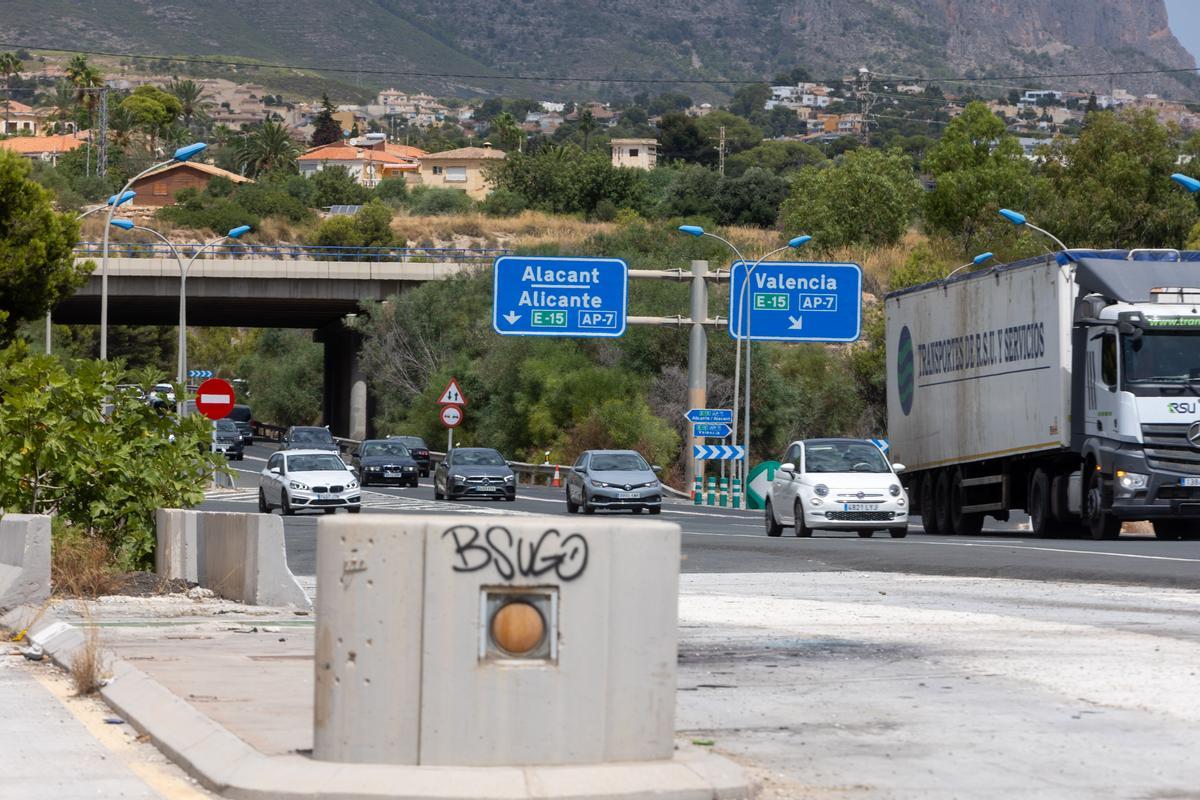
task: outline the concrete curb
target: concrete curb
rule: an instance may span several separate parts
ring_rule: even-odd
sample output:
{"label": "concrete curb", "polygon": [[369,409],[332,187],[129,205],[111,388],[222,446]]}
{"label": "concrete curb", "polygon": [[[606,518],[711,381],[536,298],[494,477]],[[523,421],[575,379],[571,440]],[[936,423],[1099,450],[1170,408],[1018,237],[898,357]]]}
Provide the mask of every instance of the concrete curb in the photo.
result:
{"label": "concrete curb", "polygon": [[[139,732],[145,734],[168,757],[207,788],[226,797],[250,800],[529,800],[744,800],[756,794],[740,767],[708,751],[686,748],[669,761],[612,763],[576,766],[515,767],[427,767],[319,762],[300,755],[265,756],[126,661],[109,656],[112,677],[100,691],[102,698]],[[41,645],[54,663],[65,669],[85,637],[78,628],[62,621],[38,621],[39,610],[24,606],[0,617],[0,626],[19,631],[29,627],[28,639]]]}
{"label": "concrete curb", "polygon": [[0,612],[28,603],[39,603],[47,599],[51,592],[51,517],[43,515],[0,514]]}

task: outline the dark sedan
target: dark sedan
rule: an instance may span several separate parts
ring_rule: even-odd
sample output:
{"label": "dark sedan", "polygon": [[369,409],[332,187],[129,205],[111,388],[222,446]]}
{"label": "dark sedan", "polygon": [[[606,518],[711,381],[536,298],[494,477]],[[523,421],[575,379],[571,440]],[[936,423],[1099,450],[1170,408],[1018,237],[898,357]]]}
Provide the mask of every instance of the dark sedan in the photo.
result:
{"label": "dark sedan", "polygon": [[398,441],[390,439],[365,440],[352,455],[352,463],[359,478],[360,484],[365,487],[372,483],[394,483],[411,487],[418,486],[419,467],[406,446]]}
{"label": "dark sedan", "polygon": [[430,450],[422,437],[402,435],[403,436],[388,436],[390,440],[398,441],[408,448],[412,457],[418,464],[421,477],[428,477],[431,470],[431,461]]}
{"label": "dark sedan", "polygon": [[281,449],[294,449],[327,450],[338,453],[340,449],[327,428],[314,426],[291,426],[286,431],[281,441]]}
{"label": "dark sedan", "polygon": [[508,501],[514,501],[516,496],[516,476],[503,458],[496,450],[488,448],[455,448],[438,464],[434,474],[434,499],[458,499],[470,496],[480,497],[503,498]]}

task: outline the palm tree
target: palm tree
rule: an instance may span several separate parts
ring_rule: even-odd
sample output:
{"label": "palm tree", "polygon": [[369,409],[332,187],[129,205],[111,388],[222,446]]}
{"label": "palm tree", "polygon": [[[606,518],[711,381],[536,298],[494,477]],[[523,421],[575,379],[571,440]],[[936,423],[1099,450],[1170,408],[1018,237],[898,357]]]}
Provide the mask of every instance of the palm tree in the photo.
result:
{"label": "palm tree", "polygon": [[292,169],[300,152],[286,125],[267,119],[238,145],[237,162],[240,170],[250,172],[255,175],[277,169]]}
{"label": "palm tree", "polygon": [[104,86],[104,80],[102,74],[87,62],[86,56],[77,53],[70,61],[65,71],[68,80],[75,88],[77,102],[83,106],[87,113],[89,131],[94,125],[94,112],[98,102],[98,94],[95,90]]}
{"label": "palm tree", "polygon": [[110,107],[108,118],[108,129],[109,143],[116,152],[124,153],[133,142],[133,134],[137,126],[135,118],[119,103]]}
{"label": "palm tree", "polygon": [[520,151],[521,147],[522,132],[515,118],[508,112],[502,112],[491,120],[491,129],[495,137],[499,142],[501,149],[509,150],[515,147]]}
{"label": "palm tree", "polygon": [[54,109],[54,115],[57,121],[58,132],[63,132],[66,123],[73,118],[75,107],[75,93],[70,84],[60,80],[55,86],[54,92],[50,99],[50,104]]}
{"label": "palm tree", "polygon": [[5,123],[3,133],[7,133],[9,128],[10,112],[13,100],[13,87],[12,82],[13,76],[19,73],[24,68],[21,61],[13,52],[0,53],[0,74],[4,75],[7,91],[5,99]]}
{"label": "palm tree", "polygon": [[190,132],[194,120],[203,123],[207,118],[207,109],[208,103],[204,95],[204,87],[192,80],[187,79],[183,80],[172,80],[166,90],[176,97],[182,106],[182,115],[185,128]]}
{"label": "palm tree", "polygon": [[579,117],[578,127],[584,138],[584,151],[588,150],[590,138],[597,128],[597,124],[591,109],[584,109]]}

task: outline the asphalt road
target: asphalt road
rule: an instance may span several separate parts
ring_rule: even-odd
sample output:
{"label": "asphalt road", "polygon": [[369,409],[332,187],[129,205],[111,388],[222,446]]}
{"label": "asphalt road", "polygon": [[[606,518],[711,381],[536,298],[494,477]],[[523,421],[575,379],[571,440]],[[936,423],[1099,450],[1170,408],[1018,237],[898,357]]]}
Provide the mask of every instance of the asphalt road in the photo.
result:
{"label": "asphalt road", "polygon": [[[1031,538],[1015,524],[990,521],[978,537],[928,536],[915,521],[906,539],[893,539],[881,533],[868,540],[854,534],[817,531],[812,538],[796,539],[787,528],[782,538],[767,538],[763,528],[762,512],[692,506],[681,502],[666,503],[659,519],[679,523],[683,530],[684,573],[859,571],[1177,587],[1200,589],[1200,541],[1161,542],[1151,537],[1126,535],[1115,541]],[[364,513],[478,513],[567,515],[561,489],[520,486],[516,502],[477,500],[449,502],[433,500],[431,479],[423,479],[420,488],[370,487],[364,491]],[[237,477],[237,490],[213,494],[201,507],[207,510],[250,511],[256,508],[258,475],[274,446],[257,445],[247,449],[245,461],[231,463]],[[306,512],[284,519],[289,566],[298,575],[314,575],[316,522],[323,514]]]}

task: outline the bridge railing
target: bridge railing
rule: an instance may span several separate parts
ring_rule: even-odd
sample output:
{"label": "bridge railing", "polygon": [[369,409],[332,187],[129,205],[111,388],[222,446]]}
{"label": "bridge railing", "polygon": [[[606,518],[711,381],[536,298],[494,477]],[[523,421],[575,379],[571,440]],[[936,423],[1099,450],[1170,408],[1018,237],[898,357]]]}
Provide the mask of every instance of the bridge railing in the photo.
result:
{"label": "bridge railing", "polygon": [[[487,263],[500,256],[511,255],[513,250],[500,248],[418,248],[396,247],[356,247],[225,243],[208,248],[200,257],[211,259],[251,259],[327,261],[380,262],[402,263],[417,262]],[[170,258],[175,255],[164,243],[117,243],[109,242],[109,258]],[[75,249],[75,256],[85,258],[99,258],[102,254],[103,246],[101,242],[80,242]],[[182,257],[190,258],[203,247],[202,243],[174,245]]]}

